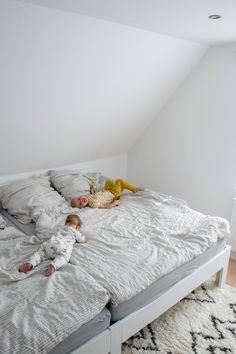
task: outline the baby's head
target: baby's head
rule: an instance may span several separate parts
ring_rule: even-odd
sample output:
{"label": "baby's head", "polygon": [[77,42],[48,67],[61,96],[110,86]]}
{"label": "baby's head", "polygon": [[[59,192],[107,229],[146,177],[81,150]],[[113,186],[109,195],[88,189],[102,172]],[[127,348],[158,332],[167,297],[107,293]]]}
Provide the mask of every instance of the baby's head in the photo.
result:
{"label": "baby's head", "polygon": [[71,202],[71,206],[74,208],[83,208],[87,206],[88,204],[88,197],[85,195],[81,196],[72,198]]}
{"label": "baby's head", "polygon": [[65,222],[65,225],[69,226],[75,229],[79,229],[81,227],[82,223],[82,222],[79,216],[78,215],[70,214],[72,215],[68,215]]}

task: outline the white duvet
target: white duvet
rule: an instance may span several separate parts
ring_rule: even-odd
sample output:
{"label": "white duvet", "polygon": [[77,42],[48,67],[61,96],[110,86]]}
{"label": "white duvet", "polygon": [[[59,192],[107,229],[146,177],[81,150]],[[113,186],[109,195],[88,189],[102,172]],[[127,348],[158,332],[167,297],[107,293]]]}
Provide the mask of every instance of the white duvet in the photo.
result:
{"label": "white duvet", "polygon": [[184,202],[171,198],[166,198],[155,192],[145,191],[137,194],[130,193],[123,196],[120,206],[112,209],[93,209],[89,208],[75,209],[68,207],[52,209],[41,215],[37,223],[37,235],[42,239],[49,237],[51,233],[63,224],[67,214],[72,213],[79,213],[83,222],[82,232],[87,236],[88,243],[83,247],[75,244],[71,259],[71,263],[78,266],[82,270],[91,276],[110,293],[113,306],[131,298],[159,278],[177,267],[199,255],[216,243],[218,238],[225,238],[229,236],[229,224],[224,218],[206,216],[189,208]]}
{"label": "white duvet", "polygon": [[18,272],[19,265],[23,263],[39,246],[41,240],[34,236],[30,237],[23,234],[12,227],[8,227],[0,231],[0,354],[47,353],[60,342],[67,337],[85,323],[101,312],[109,299],[109,295],[108,291],[98,284],[93,277],[86,273],[83,269],[72,264],[69,264],[49,278],[44,276],[44,271],[48,262],[45,262],[26,274]]}

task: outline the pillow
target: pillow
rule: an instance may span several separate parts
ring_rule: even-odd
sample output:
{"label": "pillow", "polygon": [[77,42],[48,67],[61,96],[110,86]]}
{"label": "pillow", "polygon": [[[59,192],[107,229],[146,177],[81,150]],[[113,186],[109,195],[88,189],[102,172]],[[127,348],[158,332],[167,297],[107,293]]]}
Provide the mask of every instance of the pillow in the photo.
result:
{"label": "pillow", "polygon": [[[29,178],[16,182],[11,183],[6,185],[0,186],[0,200],[3,208],[8,210],[9,213],[17,218],[21,223],[28,224],[33,220],[34,222],[38,216],[33,217],[33,212],[37,208],[38,211],[41,212],[47,208],[51,208],[59,205],[65,202],[64,198],[57,193],[50,185],[50,180],[49,176],[43,176],[39,177],[35,177]],[[38,215],[37,213],[34,215]]]}
{"label": "pillow", "polygon": [[94,178],[97,185],[99,184],[99,178],[102,173],[94,172],[86,172],[79,170],[52,170],[49,171],[51,182],[54,187],[68,202],[75,196],[81,195],[89,193],[90,188],[87,177],[85,176]]}

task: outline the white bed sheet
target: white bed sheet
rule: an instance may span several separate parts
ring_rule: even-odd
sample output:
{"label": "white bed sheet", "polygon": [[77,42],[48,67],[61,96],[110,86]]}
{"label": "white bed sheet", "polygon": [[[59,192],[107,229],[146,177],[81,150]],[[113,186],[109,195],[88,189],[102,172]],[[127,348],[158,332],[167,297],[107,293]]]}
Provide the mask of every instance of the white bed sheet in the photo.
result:
{"label": "white bed sheet", "polygon": [[63,224],[67,214],[72,213],[77,213],[81,216],[83,223],[82,232],[87,236],[88,242],[84,248],[75,245],[70,262],[77,265],[96,280],[100,284],[110,292],[112,305],[115,306],[131,298],[149,286],[156,280],[199,255],[216,243],[218,239],[229,237],[229,225],[225,219],[207,216],[189,208],[186,203],[171,198],[167,198],[155,192],[147,191],[135,194],[128,193],[124,195],[120,206],[112,209],[95,209],[87,208],[83,209],[61,208],[50,209],[39,218],[36,229],[42,239],[51,233]]}

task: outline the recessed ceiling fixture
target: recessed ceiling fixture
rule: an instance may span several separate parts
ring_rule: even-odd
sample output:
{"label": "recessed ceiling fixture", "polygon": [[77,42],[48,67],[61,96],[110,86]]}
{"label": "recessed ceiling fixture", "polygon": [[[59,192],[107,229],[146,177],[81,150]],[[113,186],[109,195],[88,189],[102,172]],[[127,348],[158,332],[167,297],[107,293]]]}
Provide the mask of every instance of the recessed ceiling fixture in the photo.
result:
{"label": "recessed ceiling fixture", "polygon": [[214,14],[207,17],[210,19],[214,19],[213,20],[219,19],[222,17],[220,15]]}

